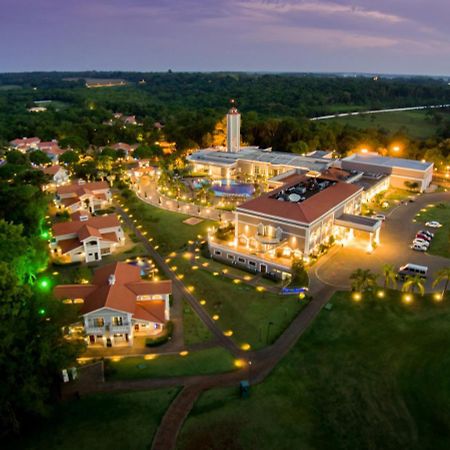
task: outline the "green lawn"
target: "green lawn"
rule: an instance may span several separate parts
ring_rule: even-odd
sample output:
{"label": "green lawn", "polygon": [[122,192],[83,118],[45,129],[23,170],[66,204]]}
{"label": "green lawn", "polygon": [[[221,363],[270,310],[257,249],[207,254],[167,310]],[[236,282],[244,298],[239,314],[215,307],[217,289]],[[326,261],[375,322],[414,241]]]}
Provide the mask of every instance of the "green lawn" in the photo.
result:
{"label": "green lawn", "polygon": [[349,293],[338,293],[332,300],[333,308],[329,311],[323,310],[312,326],[263,384],[252,387],[249,399],[239,399],[237,387],[207,391],[195,405],[182,430],[178,448],[183,450],[224,449],[337,449],[412,449],[450,449],[450,298],[443,302],[416,297],[411,304],[404,304],[395,291],[382,299],[365,298],[357,303],[349,299]]}
{"label": "green lawn", "polygon": [[177,355],[158,355],[153,359],[145,359],[145,357],[135,357],[123,358],[118,361],[108,360],[105,372],[108,380],[136,379],[145,378],[171,377],[189,375],[200,375],[227,372],[235,369],[234,360],[231,354],[227,351],[221,348],[212,348],[188,353],[186,356]]}
{"label": "green lawn", "polygon": [[194,286],[193,294],[200,300],[206,300],[205,308],[211,316],[218,315],[217,323],[224,331],[233,330],[232,337],[238,345],[250,344],[253,349],[261,348],[274,341],[285,329],[302,308],[304,304],[300,302],[296,296],[282,296],[268,292],[259,292],[255,287],[246,285],[242,283],[236,284],[232,280],[220,275],[215,276],[208,271],[202,269],[192,270],[191,262],[182,257],[176,257],[170,263],[177,267],[177,272],[184,275],[183,281],[187,287]]}
{"label": "green lawn", "polygon": [[428,221],[438,221],[444,226],[437,229],[429,229],[434,233],[434,237],[429,248],[429,253],[445,257],[450,259],[450,204],[446,203],[437,203],[432,206],[428,206],[425,211],[420,211],[416,217],[416,221],[424,224]]}
{"label": "green lawn", "polygon": [[35,423],[35,427],[25,431],[23,439],[6,443],[6,448],[40,449],[77,450],[81,449],[100,450],[109,450],[113,449],[130,450],[150,448],[153,437],[165,411],[178,392],[176,388],[151,391],[123,393],[117,394],[98,394],[61,404],[47,420]]}
{"label": "green lawn", "polygon": [[392,133],[404,128],[409,136],[416,138],[420,138],[425,139],[433,136],[436,132],[439,126],[434,123],[429,119],[424,111],[406,111],[402,112],[381,113],[330,119],[328,121],[334,121],[363,129],[372,128],[382,128]]}
{"label": "green lawn", "polygon": [[147,237],[154,237],[153,244],[159,245],[158,253],[165,255],[173,251],[178,251],[186,246],[187,241],[197,239],[198,234],[205,238],[207,230],[214,222],[204,220],[200,224],[192,226],[183,223],[189,216],[164,210],[147,204],[140,200],[134,195],[130,198],[121,200],[124,205],[129,208],[128,214],[133,214],[132,219],[137,219],[137,225],[141,224],[148,233]]}
{"label": "green lawn", "polygon": [[212,334],[206,326],[192,309],[188,303],[184,301],[183,308],[183,322],[184,344],[188,347],[192,345],[201,343],[206,342],[212,339]]}

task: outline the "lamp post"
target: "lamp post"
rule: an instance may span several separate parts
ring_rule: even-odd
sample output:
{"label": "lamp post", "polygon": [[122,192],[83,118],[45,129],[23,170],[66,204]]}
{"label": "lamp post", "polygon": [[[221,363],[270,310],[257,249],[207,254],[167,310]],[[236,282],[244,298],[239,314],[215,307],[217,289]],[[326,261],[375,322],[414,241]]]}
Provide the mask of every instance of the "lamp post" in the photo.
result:
{"label": "lamp post", "polygon": [[250,360],[248,360],[248,379],[250,384],[251,380],[251,374],[252,376],[251,371],[252,361]]}
{"label": "lamp post", "polygon": [[269,342],[270,332],[270,327],[275,324],[273,323],[275,322],[270,321],[269,320],[267,329],[266,344],[270,343]]}

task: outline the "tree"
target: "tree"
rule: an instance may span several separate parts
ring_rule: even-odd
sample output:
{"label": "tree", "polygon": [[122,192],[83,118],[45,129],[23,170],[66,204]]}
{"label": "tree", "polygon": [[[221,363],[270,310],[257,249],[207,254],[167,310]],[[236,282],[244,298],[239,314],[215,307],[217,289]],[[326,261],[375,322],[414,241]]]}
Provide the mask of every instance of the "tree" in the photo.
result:
{"label": "tree", "polygon": [[59,156],[59,162],[62,163],[66,164],[71,165],[78,163],[79,159],[79,155],[76,152],[72,151],[66,151],[66,152]]}
{"label": "tree", "polygon": [[26,165],[28,162],[25,154],[17,150],[11,150],[6,154],[6,159],[9,164],[18,165]]}
{"label": "tree", "polygon": [[416,289],[417,288],[422,296],[425,294],[425,290],[424,283],[423,279],[418,275],[413,275],[415,276],[407,276],[402,288],[403,293],[404,292],[410,292],[414,293]]}
{"label": "tree", "polygon": [[363,291],[367,290],[376,286],[377,275],[373,273],[368,269],[356,269],[350,276],[352,290],[357,291]]}
{"label": "tree", "polygon": [[65,305],[47,296],[32,291],[29,286],[19,284],[16,274],[6,262],[0,262],[0,347],[1,351],[0,364],[2,379],[0,386],[0,427],[4,433],[20,433],[22,425],[28,420],[46,414],[50,405],[55,399],[57,393],[55,389],[62,369],[73,364],[82,347],[80,343],[72,343],[64,339],[61,332],[62,327],[67,324],[69,319]]}
{"label": "tree", "polygon": [[51,163],[51,159],[47,156],[48,155],[40,150],[35,150],[29,154],[29,158],[31,162],[37,165],[42,165]]}
{"label": "tree", "polygon": [[444,297],[447,292],[450,280],[450,267],[446,267],[439,270],[436,275],[435,279],[433,283],[433,287],[437,286],[437,285],[443,281],[445,281],[445,282],[442,293]]}
{"label": "tree", "polygon": [[309,282],[308,275],[303,262],[300,258],[294,258],[291,265],[291,273],[292,275],[291,284],[296,286],[307,287]]}
{"label": "tree", "polygon": [[395,269],[393,265],[391,264],[386,264],[382,266],[382,271],[384,279],[384,287],[386,288],[391,284],[394,289],[396,288],[397,284],[397,274]]}

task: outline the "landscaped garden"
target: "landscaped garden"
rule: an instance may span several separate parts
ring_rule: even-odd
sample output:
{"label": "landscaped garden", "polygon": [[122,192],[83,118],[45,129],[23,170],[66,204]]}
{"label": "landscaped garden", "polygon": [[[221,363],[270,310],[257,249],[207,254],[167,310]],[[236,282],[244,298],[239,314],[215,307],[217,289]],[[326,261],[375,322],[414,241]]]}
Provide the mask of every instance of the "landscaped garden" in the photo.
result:
{"label": "landscaped garden", "polygon": [[200,344],[211,340],[213,336],[210,331],[198,316],[193,310],[187,302],[183,302],[183,333],[184,343],[186,347],[197,344]]}
{"label": "landscaped garden", "polygon": [[232,448],[285,449],[442,449],[450,447],[450,326],[450,298],[439,301],[430,296],[422,297],[415,295],[409,303],[402,300],[404,294],[387,290],[383,299],[366,293],[358,302],[352,299],[350,293],[339,292],[330,300],[331,308],[323,310],[310,328],[291,351],[262,384],[252,386],[249,399],[240,399],[238,387],[206,391],[195,405],[183,428],[179,441],[178,449],[228,449]]}
{"label": "landscaped garden", "polygon": [[185,351],[178,354],[161,355],[151,354],[140,357],[126,357],[122,358],[118,357],[110,360],[106,360],[105,375],[108,380],[122,380],[131,379],[169,377],[196,375],[203,375],[217,373],[227,372],[235,369],[234,360],[231,354],[227,351],[221,348],[213,348],[192,352]]}
{"label": "landscaped garden", "polygon": [[262,286],[250,286],[237,279],[231,279],[218,272],[212,272],[205,270],[200,266],[196,267],[192,265],[190,260],[180,255],[171,259],[170,265],[182,276],[185,284],[201,302],[210,315],[224,332],[232,337],[238,345],[257,349],[272,343],[286,328],[307,302],[304,300],[299,300],[298,296],[283,296],[269,292]]}
{"label": "landscaped garden", "polygon": [[137,221],[137,225],[142,225],[142,230],[147,232],[149,238],[153,238],[152,244],[158,245],[158,252],[163,255],[173,251],[177,251],[185,247],[189,240],[196,239],[199,235],[205,238],[208,228],[214,223],[206,220],[196,225],[189,225],[182,222],[190,216],[172,212],[149,205],[136,197],[134,193],[130,193],[130,196],[126,198],[121,197],[119,200],[128,210],[126,211],[131,218]]}
{"label": "landscaped garden", "polygon": [[429,248],[429,253],[445,257],[450,259],[450,205],[447,203],[436,203],[438,204],[429,205],[421,210],[416,216],[416,221],[424,224],[428,221],[439,221],[443,226],[437,229],[429,229],[435,234]]}
{"label": "landscaped garden", "polygon": [[17,449],[17,448],[70,450],[87,449],[95,450],[114,449],[128,450],[149,448],[157,428],[166,410],[178,392],[177,388],[164,389],[140,392],[98,394],[59,404],[49,418],[34,423],[35,427],[24,431],[22,439],[3,442],[4,448]]}

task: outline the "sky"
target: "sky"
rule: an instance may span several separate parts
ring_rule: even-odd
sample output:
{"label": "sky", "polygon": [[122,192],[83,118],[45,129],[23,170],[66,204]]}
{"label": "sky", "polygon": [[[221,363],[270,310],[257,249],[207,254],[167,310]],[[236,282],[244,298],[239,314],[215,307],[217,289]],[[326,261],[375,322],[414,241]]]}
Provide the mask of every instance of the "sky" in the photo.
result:
{"label": "sky", "polygon": [[163,0],[0,0],[0,72],[14,71],[59,70],[190,71],[354,72],[450,75],[450,0]]}

